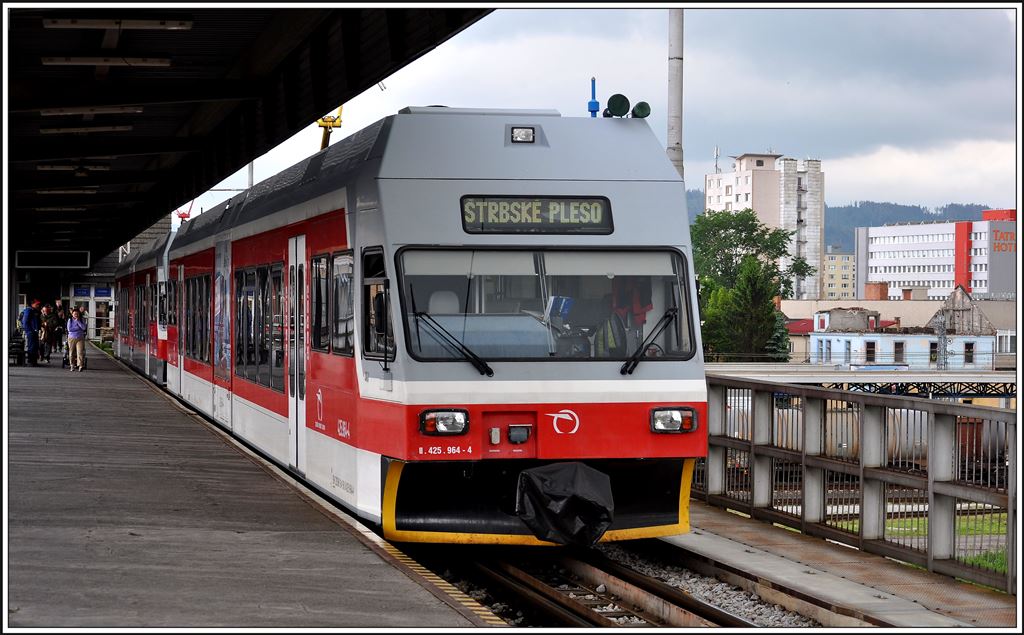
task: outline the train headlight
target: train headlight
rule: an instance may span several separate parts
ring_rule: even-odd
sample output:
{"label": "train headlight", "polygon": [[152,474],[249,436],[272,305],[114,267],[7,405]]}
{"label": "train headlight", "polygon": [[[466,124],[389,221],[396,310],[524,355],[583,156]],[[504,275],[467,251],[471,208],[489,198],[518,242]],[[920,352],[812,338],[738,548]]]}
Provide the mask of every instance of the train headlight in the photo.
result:
{"label": "train headlight", "polygon": [[420,413],[420,432],[426,435],[455,435],[467,433],[469,420],[468,412],[463,410],[429,410]]}
{"label": "train headlight", "polygon": [[651,431],[657,433],[679,433],[696,431],[698,425],[696,412],[690,408],[662,408],[651,411],[650,424]]}
{"label": "train headlight", "polygon": [[511,127],[511,141],[514,143],[534,143],[535,139],[535,129],[532,127]]}

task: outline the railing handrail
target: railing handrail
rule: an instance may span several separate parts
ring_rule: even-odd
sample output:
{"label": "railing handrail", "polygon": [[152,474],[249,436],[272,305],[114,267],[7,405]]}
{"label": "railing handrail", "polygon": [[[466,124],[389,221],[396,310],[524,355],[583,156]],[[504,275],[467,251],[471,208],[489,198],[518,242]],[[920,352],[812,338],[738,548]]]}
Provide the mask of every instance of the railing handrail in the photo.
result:
{"label": "railing handrail", "polygon": [[[907,396],[896,396],[708,374],[708,456],[699,462],[691,492],[712,504],[742,510],[756,520],[780,523],[808,534],[838,541],[949,575],[1016,592],[1017,442],[1015,410]],[[850,408],[829,408],[829,401],[849,402]]]}
{"label": "railing handrail", "polygon": [[954,403],[914,397],[841,390],[736,377],[708,374],[705,379],[709,385],[717,384],[733,388],[761,390],[771,390],[775,392],[784,392],[788,395],[855,402],[867,405],[898,409],[912,409],[940,415],[971,416],[1015,424],[1017,417],[1016,410],[979,405]]}

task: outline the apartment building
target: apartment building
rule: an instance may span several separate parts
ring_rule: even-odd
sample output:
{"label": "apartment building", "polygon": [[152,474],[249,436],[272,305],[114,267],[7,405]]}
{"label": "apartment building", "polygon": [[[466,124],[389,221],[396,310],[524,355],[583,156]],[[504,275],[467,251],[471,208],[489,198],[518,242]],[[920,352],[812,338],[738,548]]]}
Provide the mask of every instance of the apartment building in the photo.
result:
{"label": "apartment building", "polygon": [[856,298],[855,258],[853,252],[844,252],[837,246],[828,245],[823,259],[821,275],[823,282],[823,290],[822,299],[835,300],[852,299]]}
{"label": "apartment building", "polygon": [[864,298],[866,284],[882,282],[888,284],[888,299],[897,300],[908,297],[943,301],[959,284],[975,297],[1016,298],[1016,210],[985,210],[980,221],[905,223],[875,227],[860,227],[856,229],[855,261],[857,298]]}
{"label": "apartment building", "polygon": [[779,262],[781,268],[789,267],[795,257],[803,257],[816,271],[814,275],[798,278],[794,283],[794,299],[817,299],[823,297],[824,193],[824,178],[820,160],[812,159],[801,161],[772,153],[758,154],[748,153],[733,157],[732,172],[705,174],[705,209],[719,211],[735,211],[752,208],[762,223],[771,228],[780,228],[794,233],[790,246],[790,255]]}

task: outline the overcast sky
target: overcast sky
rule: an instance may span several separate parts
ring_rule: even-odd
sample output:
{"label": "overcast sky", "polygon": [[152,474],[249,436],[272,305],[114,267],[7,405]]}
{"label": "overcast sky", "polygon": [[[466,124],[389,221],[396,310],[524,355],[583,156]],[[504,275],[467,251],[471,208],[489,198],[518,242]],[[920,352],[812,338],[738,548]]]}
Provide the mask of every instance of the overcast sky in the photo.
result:
{"label": "overcast sky", "polygon": [[[703,188],[703,175],[713,171],[713,150],[719,146],[723,171],[731,171],[731,155],[768,150],[794,157],[822,159],[826,204],[836,206],[864,199],[936,207],[952,202],[984,204],[994,208],[1017,208],[1019,192],[1018,169],[1020,108],[1017,100],[1020,46],[1017,8],[1009,4],[975,8],[862,9],[858,8],[686,8],[684,26],[684,164],[687,187]],[[392,76],[344,105],[342,127],[332,134],[331,144],[405,106],[439,104],[457,107],[552,108],[567,116],[587,116],[591,76],[597,77],[597,97],[603,107],[609,95],[619,93],[651,104],[650,128],[664,145],[667,135],[668,7],[642,8],[498,9]],[[265,179],[319,150],[321,131],[313,124],[255,162],[255,181]],[[208,209],[232,193],[212,192],[198,198],[193,207]],[[244,188],[248,182],[245,168],[216,188]]]}

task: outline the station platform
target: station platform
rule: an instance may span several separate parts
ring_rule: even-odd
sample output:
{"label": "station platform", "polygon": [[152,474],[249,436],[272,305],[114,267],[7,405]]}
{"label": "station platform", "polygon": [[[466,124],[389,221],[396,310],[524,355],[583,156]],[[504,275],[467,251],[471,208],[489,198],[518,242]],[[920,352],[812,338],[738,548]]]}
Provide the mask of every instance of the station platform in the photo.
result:
{"label": "station platform", "polygon": [[[904,628],[1019,627],[1016,597],[907,565],[876,555],[758,521],[690,499],[691,532],[662,539],[696,553],[701,561],[722,571],[736,583],[771,600],[775,591],[805,599],[804,609],[825,608],[818,621],[833,620],[828,626],[886,626]],[[742,573],[754,567],[759,573],[758,580],[744,579]],[[841,617],[827,614],[832,611],[839,613]]]}
{"label": "station platform", "polygon": [[505,626],[503,621],[441,579],[432,580],[373,534],[303,496],[249,454],[225,442],[223,433],[93,346],[88,346],[88,369],[81,373],[61,369],[58,356],[51,365],[9,368],[7,390],[8,626],[27,628],[200,628],[223,627],[276,628],[400,628]]}

